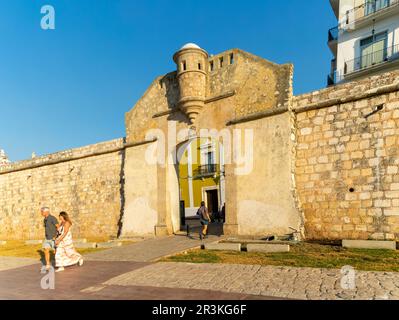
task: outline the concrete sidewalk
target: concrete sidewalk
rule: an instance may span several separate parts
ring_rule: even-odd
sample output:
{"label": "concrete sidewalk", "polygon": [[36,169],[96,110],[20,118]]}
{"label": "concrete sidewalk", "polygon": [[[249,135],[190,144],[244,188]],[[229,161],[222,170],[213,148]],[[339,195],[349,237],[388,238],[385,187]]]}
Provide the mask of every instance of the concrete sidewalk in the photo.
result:
{"label": "concrete sidewalk", "polygon": [[226,301],[231,300],[263,300],[276,299],[262,296],[254,296],[246,294],[229,293],[209,290],[198,290],[179,288],[163,288],[147,286],[131,286],[105,285],[101,284],[112,278],[148,266],[148,263],[136,262],[112,262],[90,261],[79,267],[68,267],[64,272],[55,274],[55,290],[43,290],[41,287],[41,281],[44,275],[39,272],[39,265],[30,265],[4,271],[0,271],[0,300],[113,300],[222,300]]}
{"label": "concrete sidewalk", "polygon": [[4,271],[23,267],[32,265],[36,264],[40,264],[40,263],[39,259],[22,258],[14,257],[6,257],[0,256],[0,271]]}
{"label": "concrete sidewalk", "polygon": [[180,235],[150,239],[129,245],[113,248],[108,250],[90,254],[85,256],[85,259],[89,261],[125,261],[148,262],[154,261],[160,258],[178,253],[187,250],[199,247],[203,244],[218,241],[224,238],[210,235],[205,241],[200,241],[195,233],[191,238],[184,235]]}

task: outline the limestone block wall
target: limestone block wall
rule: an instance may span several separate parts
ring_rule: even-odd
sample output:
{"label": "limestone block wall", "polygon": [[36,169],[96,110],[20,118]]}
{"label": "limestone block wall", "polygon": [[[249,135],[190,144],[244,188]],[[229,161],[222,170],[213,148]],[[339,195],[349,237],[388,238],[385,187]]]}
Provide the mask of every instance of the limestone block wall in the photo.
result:
{"label": "limestone block wall", "polygon": [[[214,70],[209,73],[209,95],[214,96],[231,91],[235,91],[233,112],[236,118],[242,117],[268,110],[283,107],[287,102],[290,97],[291,90],[290,85],[290,79],[292,75],[292,65],[288,64],[280,65],[273,63],[262,58],[238,49],[233,49],[214,56],[209,59],[214,65]],[[220,58],[224,61],[223,67],[220,67]],[[232,55],[234,60],[230,61]]]}
{"label": "limestone block wall", "polygon": [[7,165],[0,168],[0,239],[42,239],[45,235],[39,210],[42,205],[50,207],[53,214],[57,216],[60,211],[65,211],[70,214],[74,223],[73,228],[74,237],[116,236],[118,232],[121,209],[121,183],[123,152],[123,139],[112,141],[84,147]]}
{"label": "limestone block wall", "polygon": [[305,228],[307,238],[314,239],[399,239],[399,91],[399,72],[393,72],[360,81],[296,97],[293,106],[296,115],[297,137],[295,177],[298,197],[305,215]]}
{"label": "limestone block wall", "polygon": [[[291,64],[279,65],[238,49],[233,49],[211,57],[208,63],[213,63],[214,67],[208,74],[208,85],[205,106],[198,117],[201,118],[201,113],[205,114],[206,122],[202,127],[208,127],[208,121],[217,122],[216,129],[224,128],[227,121],[258,113],[263,111],[284,108],[291,96],[290,80],[293,72]],[[149,87],[142,97],[125,116],[127,142],[143,141],[148,130],[162,128],[162,123],[172,120],[178,120],[183,126],[187,127],[187,123],[178,108],[179,92],[179,87],[175,71],[164,76],[158,77]],[[219,102],[224,104],[224,113],[229,116],[225,118],[218,114],[215,119],[209,112],[214,113]],[[196,123],[197,128],[201,128],[201,123]],[[221,67],[220,63],[222,57],[224,62]],[[222,97],[229,94],[230,99]]]}

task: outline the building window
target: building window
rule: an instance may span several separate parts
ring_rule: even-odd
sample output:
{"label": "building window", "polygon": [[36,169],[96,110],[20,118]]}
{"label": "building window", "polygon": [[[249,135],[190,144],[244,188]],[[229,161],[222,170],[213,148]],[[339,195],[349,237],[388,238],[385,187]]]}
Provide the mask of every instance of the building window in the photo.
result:
{"label": "building window", "polygon": [[188,70],[187,69],[186,61],[183,61],[182,64],[182,70],[184,71]]}
{"label": "building window", "polygon": [[215,163],[214,152],[208,152],[207,155],[207,171],[208,173],[212,173],[215,172]]}
{"label": "building window", "polygon": [[210,61],[210,71],[213,71],[214,69],[214,62],[212,61]]}
{"label": "building window", "polygon": [[389,6],[389,0],[366,0],[365,7],[365,14],[366,16],[376,12]]}
{"label": "building window", "polygon": [[233,64],[234,64],[234,55],[232,52],[230,55],[230,65]]}
{"label": "building window", "polygon": [[202,66],[201,63],[198,63],[198,69],[201,70],[202,70]]}
{"label": "building window", "polygon": [[210,164],[214,164],[214,152],[208,152],[207,155],[207,162],[208,166]]}
{"label": "building window", "polygon": [[360,41],[360,53],[361,51],[359,64],[360,70],[382,62],[386,60],[387,56],[387,32],[383,32],[364,39]]}
{"label": "building window", "polygon": [[224,60],[222,56],[219,60],[220,66],[221,69],[223,66],[223,64]]}

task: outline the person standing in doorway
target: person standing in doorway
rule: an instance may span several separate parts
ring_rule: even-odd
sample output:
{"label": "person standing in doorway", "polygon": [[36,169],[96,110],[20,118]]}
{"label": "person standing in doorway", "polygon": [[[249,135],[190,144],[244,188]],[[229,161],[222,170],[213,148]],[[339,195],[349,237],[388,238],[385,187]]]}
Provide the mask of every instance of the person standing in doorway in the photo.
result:
{"label": "person standing in doorway", "polygon": [[41,214],[44,218],[45,238],[42,246],[44,253],[46,266],[45,267],[47,271],[51,268],[50,255],[50,250],[55,251],[56,249],[55,244],[55,240],[58,234],[58,226],[59,228],[58,222],[56,218],[50,214],[50,209],[47,207],[43,207],[41,210]]}
{"label": "person standing in doorway", "polygon": [[201,203],[201,206],[198,210],[199,215],[201,224],[202,226],[202,230],[200,233],[200,238],[201,240],[207,237],[207,233],[209,224],[211,222],[211,218],[209,214],[209,212],[205,205],[205,203],[203,200]]}

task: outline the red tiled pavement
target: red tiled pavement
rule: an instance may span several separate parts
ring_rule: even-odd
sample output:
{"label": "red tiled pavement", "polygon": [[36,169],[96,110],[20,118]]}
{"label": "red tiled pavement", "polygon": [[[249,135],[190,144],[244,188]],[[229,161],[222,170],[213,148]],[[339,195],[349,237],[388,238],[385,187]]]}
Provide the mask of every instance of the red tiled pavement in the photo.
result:
{"label": "red tiled pavement", "polygon": [[[55,290],[45,290],[41,289],[40,282],[44,275],[40,273],[40,264],[0,272],[0,299],[7,300],[107,300],[222,300],[273,299],[271,298],[255,296],[243,294],[233,294],[214,291],[168,288],[138,287],[102,286],[101,284],[109,279],[119,275],[148,265],[148,263],[140,262],[115,262],[89,261],[82,267],[72,267],[61,273],[56,273],[55,286]],[[82,292],[82,289],[94,288],[94,290]]]}

